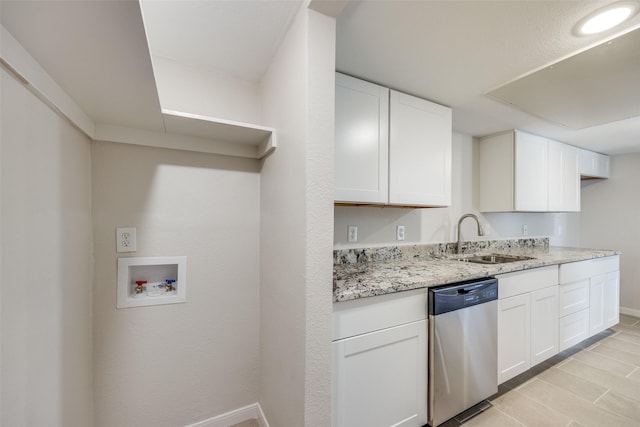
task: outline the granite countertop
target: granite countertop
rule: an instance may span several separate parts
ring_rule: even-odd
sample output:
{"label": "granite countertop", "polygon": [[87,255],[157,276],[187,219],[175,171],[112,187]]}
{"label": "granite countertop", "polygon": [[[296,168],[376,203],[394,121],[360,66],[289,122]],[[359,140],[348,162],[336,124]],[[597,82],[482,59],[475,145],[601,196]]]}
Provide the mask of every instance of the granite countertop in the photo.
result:
{"label": "granite countertop", "polygon": [[[451,244],[362,249],[334,250],[334,282],[333,286],[334,302],[338,302],[414,289],[423,288],[528,269],[620,254],[620,251],[578,248],[548,247],[548,238],[507,240],[484,242],[466,242],[469,246],[463,255],[455,254],[451,248]],[[459,261],[457,258],[489,253],[495,253],[533,257],[535,259],[498,264],[479,264]]]}

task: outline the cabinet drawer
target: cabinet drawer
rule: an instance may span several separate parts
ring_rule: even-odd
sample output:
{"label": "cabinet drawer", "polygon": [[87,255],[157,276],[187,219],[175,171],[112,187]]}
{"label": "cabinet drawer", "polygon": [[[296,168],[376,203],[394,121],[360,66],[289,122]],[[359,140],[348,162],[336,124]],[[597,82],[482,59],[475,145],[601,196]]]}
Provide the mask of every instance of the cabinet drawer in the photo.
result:
{"label": "cabinet drawer", "polygon": [[619,270],[619,255],[608,257],[592,259],[592,276],[600,275]]}
{"label": "cabinet drawer", "polygon": [[559,321],[559,351],[562,351],[580,342],[589,336],[589,308],[577,312],[563,317]]}
{"label": "cabinet drawer", "polygon": [[554,265],[552,266],[544,267],[498,275],[499,292],[498,294],[500,299],[522,294],[558,284],[558,267]]}
{"label": "cabinet drawer", "polygon": [[560,265],[559,270],[559,283],[562,284],[570,283],[582,280],[587,279],[592,275],[592,260],[584,260],[586,261],[581,261],[563,264]]}
{"label": "cabinet drawer", "polygon": [[409,291],[342,302],[333,303],[333,325],[332,340],[337,340],[425,319],[427,315],[427,289],[417,289]]}
{"label": "cabinet drawer", "polygon": [[589,290],[590,282],[589,278],[575,282],[566,284],[561,284],[559,288],[560,295],[559,298],[559,317],[563,317],[570,314],[577,312],[589,307]]}

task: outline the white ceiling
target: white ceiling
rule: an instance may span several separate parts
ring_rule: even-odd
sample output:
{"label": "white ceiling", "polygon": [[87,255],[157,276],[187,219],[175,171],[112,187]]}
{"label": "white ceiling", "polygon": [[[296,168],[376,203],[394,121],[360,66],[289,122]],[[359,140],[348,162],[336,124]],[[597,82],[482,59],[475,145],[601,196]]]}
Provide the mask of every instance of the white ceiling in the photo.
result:
{"label": "white ceiling", "polygon": [[259,81],[276,51],[300,5],[302,0],[275,1],[271,0],[214,1],[176,0],[170,1],[142,0],[141,5],[151,53],[153,57],[159,56],[183,63],[202,67],[249,81]]}
{"label": "white ceiling", "polygon": [[[572,28],[579,20],[594,10],[614,1],[353,1],[346,6],[337,20],[337,70],[453,107],[454,128],[460,132],[480,136],[512,128],[518,128],[566,142],[611,154],[640,150],[640,117],[580,130],[572,130],[544,120],[491,99],[483,94],[490,90],[612,37],[612,32],[590,37],[577,37],[572,34]],[[640,26],[640,14],[626,24],[618,33]],[[634,83],[640,85],[640,78]]]}
{"label": "white ceiling", "polygon": [[[585,15],[611,1],[426,1],[350,1],[337,20],[337,69],[344,72],[453,107],[454,127],[457,131],[477,136],[515,127],[610,154],[640,151],[640,117],[579,130],[571,130],[523,112],[485,96],[487,91],[611,38],[614,33],[580,38],[572,34],[572,26]],[[30,1],[1,0],[0,7],[1,23],[96,122],[156,130],[162,129],[162,121],[139,4],[136,0]],[[224,72],[243,79],[259,80],[302,1],[171,0],[163,1],[144,1],[144,13],[153,54]],[[640,14],[617,33],[640,27]]]}

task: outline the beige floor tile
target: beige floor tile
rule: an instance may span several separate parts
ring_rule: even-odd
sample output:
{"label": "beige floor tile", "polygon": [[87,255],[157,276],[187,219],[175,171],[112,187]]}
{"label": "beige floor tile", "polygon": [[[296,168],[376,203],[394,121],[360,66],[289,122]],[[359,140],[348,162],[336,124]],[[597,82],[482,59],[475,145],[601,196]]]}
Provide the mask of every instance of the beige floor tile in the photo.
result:
{"label": "beige floor tile", "polygon": [[528,427],[565,427],[572,421],[571,418],[527,397],[515,390],[503,395],[492,402],[494,406]]}
{"label": "beige floor tile", "polygon": [[617,332],[625,332],[636,335],[640,335],[640,325],[638,325],[632,326],[621,323],[619,323],[619,324],[612,327],[611,329]]}
{"label": "beige floor tile", "polygon": [[615,349],[635,354],[640,355],[640,344],[633,343],[628,341],[622,340],[614,336],[605,338],[601,341],[601,345],[605,345]]}
{"label": "beige floor tile", "polygon": [[629,378],[633,380],[640,381],[640,368],[637,368],[637,369],[627,376],[627,378]]}
{"label": "beige floor tile", "polygon": [[567,427],[586,427],[583,424],[579,423],[578,422],[574,420],[569,425],[568,423]]}
{"label": "beige floor tile", "polygon": [[605,343],[599,345],[594,347],[589,350],[623,362],[631,364],[635,366],[640,366],[640,355],[623,351],[610,346]]}
{"label": "beige floor tile", "polygon": [[582,351],[571,356],[572,358],[582,362],[608,371],[622,376],[626,376],[635,370],[637,366],[614,359],[593,351]]}
{"label": "beige floor tile", "polygon": [[528,397],[554,409],[570,417],[586,427],[602,427],[606,426],[625,427],[638,427],[637,422],[629,420],[628,418],[617,415],[590,403],[580,398],[569,392],[552,385],[544,381],[538,380],[530,382],[519,390]]}
{"label": "beige floor tile", "polygon": [[638,335],[623,331],[621,331],[615,335],[615,338],[621,340],[629,342],[640,345],[640,335]]}
{"label": "beige floor tile", "polygon": [[632,420],[635,420],[640,426],[640,401],[633,399],[631,399],[612,390],[603,396],[603,397],[595,404],[616,414],[624,416]]}
{"label": "beige floor tile", "polygon": [[523,424],[494,407],[489,409],[471,419],[462,425],[466,427],[522,427]]}
{"label": "beige floor tile", "polygon": [[568,372],[583,379],[607,388],[610,388],[630,398],[635,399],[640,401],[640,387],[637,381],[611,373],[603,369],[591,366],[574,359],[558,369]]}
{"label": "beige floor tile", "polygon": [[[570,392],[592,403],[602,396],[608,389],[608,388],[596,383],[587,380],[570,372],[562,370],[561,367],[555,367],[547,370],[538,375],[536,378],[546,381],[554,385]],[[570,363],[571,359],[567,362]]]}
{"label": "beige floor tile", "polygon": [[635,317],[623,314],[620,314],[620,322],[621,324],[630,325],[638,324],[640,322],[640,318]]}
{"label": "beige floor tile", "polygon": [[237,424],[235,424],[229,427],[259,427],[259,423],[258,423],[257,419],[250,419]]}

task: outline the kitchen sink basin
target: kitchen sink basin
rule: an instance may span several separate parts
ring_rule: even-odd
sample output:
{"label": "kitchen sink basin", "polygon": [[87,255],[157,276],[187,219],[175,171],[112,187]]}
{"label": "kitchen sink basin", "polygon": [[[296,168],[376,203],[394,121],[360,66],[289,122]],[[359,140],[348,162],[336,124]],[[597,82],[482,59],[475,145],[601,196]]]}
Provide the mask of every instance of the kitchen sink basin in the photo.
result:
{"label": "kitchen sink basin", "polygon": [[491,254],[487,255],[479,255],[468,257],[458,258],[458,261],[464,262],[468,262],[482,264],[498,264],[505,263],[528,260],[534,259],[535,258],[524,256],[520,256],[500,254]]}

